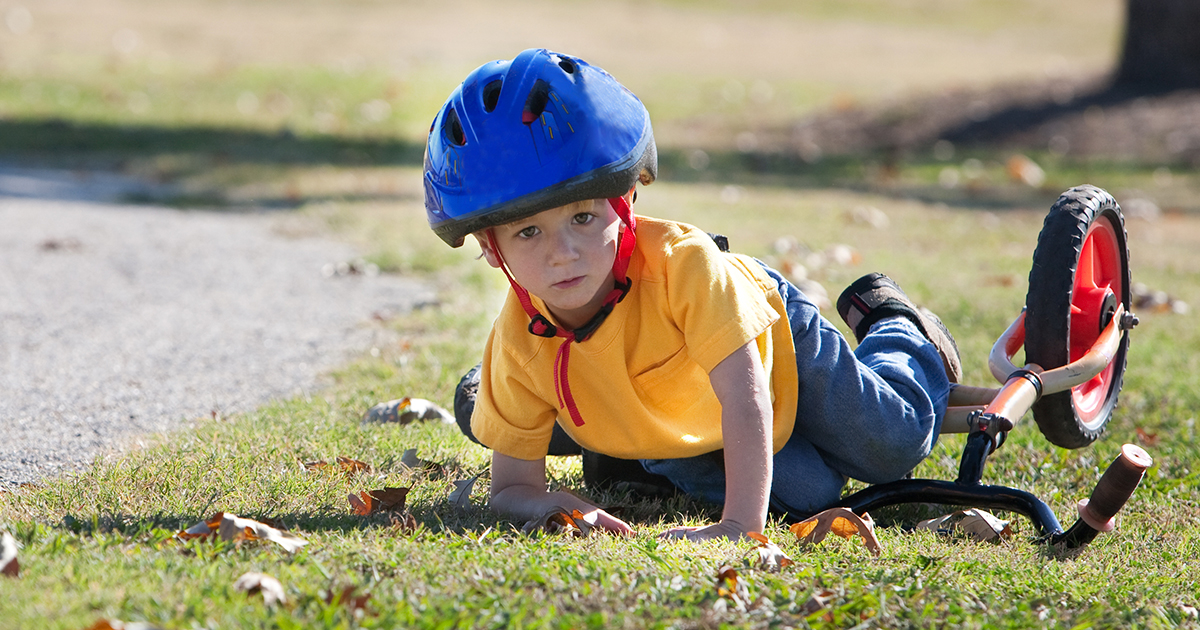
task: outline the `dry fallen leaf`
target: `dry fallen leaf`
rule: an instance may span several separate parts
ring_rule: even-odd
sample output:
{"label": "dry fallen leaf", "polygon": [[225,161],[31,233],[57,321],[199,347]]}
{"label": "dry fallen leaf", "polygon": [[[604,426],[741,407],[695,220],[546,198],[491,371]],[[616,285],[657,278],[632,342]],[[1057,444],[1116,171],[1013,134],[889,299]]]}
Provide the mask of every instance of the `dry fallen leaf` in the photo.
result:
{"label": "dry fallen leaf", "polygon": [[857,535],[861,537],[869,551],[877,557],[881,554],[881,547],[874,533],[874,524],[869,514],[864,513],[861,517],[846,508],[831,508],[791,526],[790,531],[797,536],[798,540],[807,544],[818,544],[830,532],[847,539]]}
{"label": "dry fallen leaf", "polygon": [[1133,283],[1131,287],[1132,301],[1133,308],[1141,312],[1185,314],[1189,312],[1189,305],[1164,291],[1152,289],[1141,283]]}
{"label": "dry fallen leaf", "polygon": [[836,593],[830,590],[824,589],[818,591],[814,591],[803,607],[804,614],[809,617],[829,607],[830,601],[835,597]]}
{"label": "dry fallen leaf", "polygon": [[1157,434],[1147,432],[1142,427],[1137,427],[1136,432],[1139,443],[1146,446],[1157,446],[1159,442],[1159,438]]}
{"label": "dry fallen leaf", "polygon": [[15,577],[19,577],[19,564],[17,556],[18,548],[15,540],[7,531],[0,533],[0,575]]}
{"label": "dry fallen leaf", "polygon": [[183,531],[176,534],[176,537],[185,540],[210,536],[219,529],[221,520],[224,516],[224,512],[217,512],[209,519],[196,524]]}
{"label": "dry fallen leaf", "polygon": [[1003,521],[986,511],[972,508],[955,512],[939,517],[922,521],[917,524],[916,528],[929,530],[941,534],[948,534],[957,529],[969,534],[974,540],[982,542],[996,542],[1011,537],[1013,533],[1007,521]]}
{"label": "dry fallen leaf", "polygon": [[372,467],[368,464],[364,462],[346,457],[338,456],[336,459],[338,465],[342,471],[350,475],[361,473],[371,473]]}
{"label": "dry fallen leaf", "polygon": [[1006,170],[1011,180],[1038,189],[1045,181],[1046,177],[1044,170],[1035,162],[1025,155],[1015,154],[1009,158],[1006,164]]}
{"label": "dry fallen leaf", "polygon": [[112,619],[101,619],[86,630],[161,630],[161,627],[143,622],[132,622],[128,623]]}
{"label": "dry fallen leaf", "polygon": [[399,517],[392,515],[391,520],[392,526],[405,534],[412,534],[418,529],[419,525],[412,513],[406,511]]}
{"label": "dry fallen leaf", "polygon": [[[365,473],[369,474],[372,470],[371,466],[365,462],[342,456],[338,456],[335,461],[336,466],[336,470],[342,472],[349,476],[360,473]],[[302,463],[303,468],[310,471],[322,471],[335,470],[326,460],[317,460]]]}
{"label": "dry fallen leaf", "polygon": [[749,596],[748,589],[744,581],[741,580],[736,570],[726,564],[718,570],[716,582],[716,588],[718,597],[729,599],[738,604],[743,605],[749,601]]}
{"label": "dry fallen leaf", "polygon": [[361,595],[356,595],[357,587],[353,586],[348,586],[343,588],[340,592],[327,591],[324,600],[326,604],[333,605],[344,605],[352,611],[364,610],[372,596],[369,592]]}
{"label": "dry fallen leaf", "polygon": [[282,585],[276,578],[262,573],[248,572],[238,578],[233,585],[235,590],[245,592],[249,595],[261,594],[267,606],[286,603],[286,597]]}
{"label": "dry fallen leaf", "polygon": [[452,481],[456,489],[450,493],[448,498],[450,503],[454,506],[460,508],[465,508],[470,506],[470,497],[474,482],[478,479],[479,475],[475,476],[465,480]]}
{"label": "dry fallen leaf", "polygon": [[418,420],[439,420],[446,423],[455,423],[455,417],[443,408],[425,399],[405,397],[375,405],[364,414],[363,420],[369,422],[382,422],[386,423],[395,422],[405,425]]}
{"label": "dry fallen leaf", "polygon": [[407,495],[411,488],[407,487],[386,487],[382,489],[361,492],[357,495],[353,494],[347,495],[354,514],[364,516],[384,512],[400,511],[404,509]]}
{"label": "dry fallen leaf", "polygon": [[400,464],[411,470],[416,470],[423,469],[436,472],[445,473],[444,467],[439,463],[423,459],[418,456],[416,449],[411,448],[405,450],[400,459]]}
{"label": "dry fallen leaf", "polygon": [[542,531],[549,534],[556,534],[563,533],[569,536],[587,536],[595,527],[595,514],[586,516],[576,509],[567,514],[565,508],[555,507],[549,510],[539,518],[528,521],[522,528],[522,532],[527,534],[537,531]]}
{"label": "dry fallen leaf", "polygon": [[176,536],[182,539],[200,538],[216,534],[224,541],[267,540],[278,544],[290,553],[309,543],[293,534],[285,532],[255,520],[242,518],[230,513],[218,512],[209,519],[180,532]]}
{"label": "dry fallen leaf", "polygon": [[757,554],[757,567],[771,572],[775,572],[794,563],[781,549],[764,535],[756,532],[751,532],[746,535],[758,543],[754,549]]}

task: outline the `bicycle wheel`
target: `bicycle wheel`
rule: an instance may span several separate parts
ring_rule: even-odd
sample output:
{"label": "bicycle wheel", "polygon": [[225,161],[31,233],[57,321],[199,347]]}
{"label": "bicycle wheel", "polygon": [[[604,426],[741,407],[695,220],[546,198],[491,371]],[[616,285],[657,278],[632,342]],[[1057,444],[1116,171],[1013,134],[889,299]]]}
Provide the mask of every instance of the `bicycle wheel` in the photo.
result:
{"label": "bicycle wheel", "polygon": [[[1112,319],[1117,305],[1122,303],[1128,313],[1131,309],[1131,280],[1128,259],[1127,237],[1122,212],[1113,197],[1100,188],[1085,185],[1068,190],[1058,199],[1047,216],[1037,242],[1026,301],[1025,332],[1026,361],[1051,370],[1083,357]],[[1101,434],[1110,419],[1121,387],[1129,339],[1126,333],[1112,362],[1097,376],[1069,391],[1043,396],[1031,409],[1042,434],[1052,443],[1065,448],[1078,448],[1090,444]]]}

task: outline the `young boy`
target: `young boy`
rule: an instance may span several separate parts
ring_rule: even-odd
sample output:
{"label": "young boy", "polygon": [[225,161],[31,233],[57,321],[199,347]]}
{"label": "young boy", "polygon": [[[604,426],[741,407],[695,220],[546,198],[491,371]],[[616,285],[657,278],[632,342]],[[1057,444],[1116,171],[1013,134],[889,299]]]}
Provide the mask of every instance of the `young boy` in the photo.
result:
{"label": "young boy", "polygon": [[838,299],[838,310],[860,341],[856,352],[805,296],[778,273],[752,258],[722,252],[709,235],[689,225],[631,215],[636,183],[650,184],[656,177],[656,151],[648,113],[638,99],[606,72],[575,57],[531,48],[510,61],[494,61],[473,71],[442,107],[430,130],[425,159],[425,201],[431,228],[452,247],[473,235],[489,265],[503,270],[513,286],[485,348],[470,430],[479,441],[493,450],[491,506],[517,519],[534,518],[555,507],[581,510],[604,529],[631,534],[630,525],[567,492],[547,492],[544,463],[556,424],[583,449],[635,461],[691,495],[725,504],[721,521],[704,527],[671,529],[663,536],[699,539],[738,536],[763,529],[769,508],[812,513],[837,500],[848,476],[875,484],[901,478],[928,454],[937,437],[950,386],[960,375],[957,348],[937,317],[914,307],[896,285],[879,273],[860,278]]}

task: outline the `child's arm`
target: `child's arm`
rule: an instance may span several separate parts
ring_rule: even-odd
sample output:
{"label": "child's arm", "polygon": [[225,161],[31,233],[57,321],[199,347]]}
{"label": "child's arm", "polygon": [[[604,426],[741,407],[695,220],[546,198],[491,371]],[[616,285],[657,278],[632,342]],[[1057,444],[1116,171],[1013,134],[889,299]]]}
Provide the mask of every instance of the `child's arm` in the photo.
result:
{"label": "child's arm", "polygon": [[756,344],[753,340],[727,357],[710,372],[710,380],[722,408],[722,428],[726,477],[726,497],[722,520],[714,525],[697,528],[675,528],[663,533],[668,537],[682,537],[697,540],[719,537],[736,539],[747,532],[761,532],[765,526],[772,475],[772,444],[771,432],[773,413],[767,376],[759,358]]}
{"label": "child's arm", "polygon": [[529,461],[510,457],[493,451],[492,466],[491,500],[490,505],[493,510],[524,521],[539,518],[555,507],[561,508],[568,513],[575,509],[584,514],[587,522],[604,529],[624,534],[633,534],[632,528],[621,520],[569,493],[563,492],[547,492],[545,477],[545,458]]}

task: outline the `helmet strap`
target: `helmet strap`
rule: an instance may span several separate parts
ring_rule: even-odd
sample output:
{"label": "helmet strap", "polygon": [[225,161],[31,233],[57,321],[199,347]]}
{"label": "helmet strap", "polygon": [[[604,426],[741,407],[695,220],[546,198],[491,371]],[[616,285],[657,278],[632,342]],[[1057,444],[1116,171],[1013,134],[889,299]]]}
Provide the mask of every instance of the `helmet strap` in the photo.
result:
{"label": "helmet strap", "polygon": [[626,296],[632,285],[627,276],[628,267],[636,244],[636,220],[624,196],[606,199],[624,225],[618,237],[617,252],[613,264],[614,288],[608,293],[599,311],[584,325],[574,330],[565,330],[556,326],[537,310],[528,291],[516,280],[508,268],[491,228],[485,230],[489,244],[523,309],[531,319],[528,329],[531,334],[545,338],[564,337],[564,342],[560,346],[555,359],[555,384],[560,407],[567,410],[576,426],[582,426],[584,422],[575,404],[568,381],[568,368],[571,342],[582,342],[589,338],[598,328],[621,300]]}

